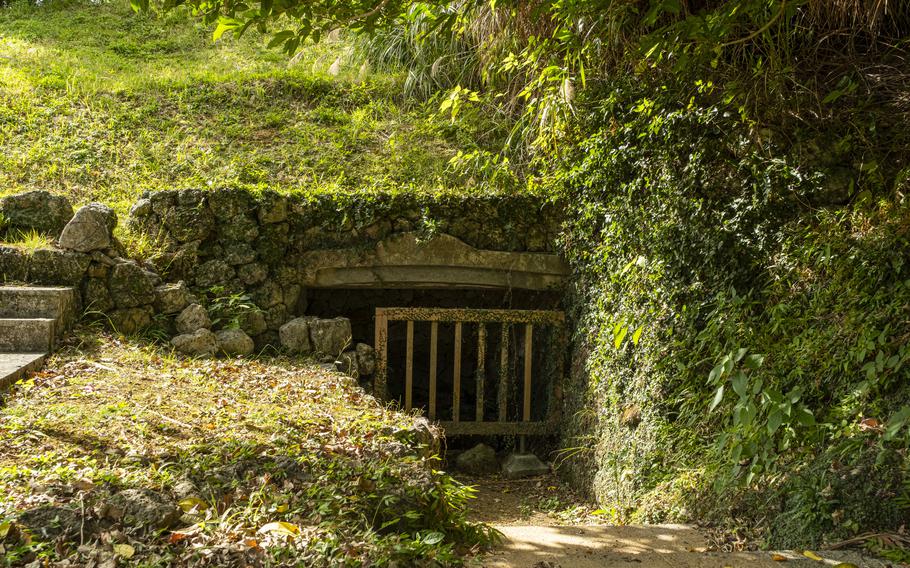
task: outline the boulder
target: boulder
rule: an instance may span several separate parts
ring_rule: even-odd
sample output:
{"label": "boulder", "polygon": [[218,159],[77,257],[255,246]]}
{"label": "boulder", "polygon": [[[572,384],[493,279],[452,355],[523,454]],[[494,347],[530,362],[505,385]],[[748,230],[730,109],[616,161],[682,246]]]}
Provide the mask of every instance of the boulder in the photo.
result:
{"label": "boulder", "polygon": [[458,469],[471,475],[484,475],[497,473],[500,469],[495,450],[485,444],[481,443],[468,450],[458,455],[456,459],[456,465]]}
{"label": "boulder", "polygon": [[112,234],[117,222],[116,213],[110,208],[99,203],[91,203],[78,210],[72,220],[65,226],[59,239],[59,244],[61,248],[73,250],[80,252],[88,252],[110,248],[112,241]]}
{"label": "boulder", "polygon": [[132,307],[134,308],[116,309],[107,314],[112,327],[119,332],[125,335],[131,335],[137,333],[150,326],[152,322],[152,309],[149,307]]}
{"label": "boulder", "polygon": [[179,521],[182,514],[181,510],[175,502],[151,490],[145,489],[126,489],[115,494],[108,500],[104,507],[105,517],[122,523],[126,526],[150,530],[161,530],[169,528]]}
{"label": "boulder", "polygon": [[548,465],[541,461],[536,455],[529,453],[520,454],[514,453],[508,456],[504,462],[502,468],[502,475],[507,479],[517,479],[542,475],[549,473],[550,469]]}
{"label": "boulder", "polygon": [[310,339],[313,349],[317,354],[335,357],[341,354],[350,343],[352,336],[350,319],[340,317],[331,319],[314,319],[309,323]]}
{"label": "boulder", "polygon": [[153,304],[155,300],[155,282],[144,269],[133,261],[117,263],[111,271],[109,279],[109,286],[111,297],[118,308],[127,308]]}
{"label": "boulder", "polygon": [[239,329],[224,329],[216,333],[218,351],[231,356],[242,356],[251,354],[254,350],[254,342],[245,332]]}
{"label": "boulder", "polygon": [[357,359],[357,366],[358,372],[362,375],[371,375],[375,372],[376,357],[375,348],[363,343],[358,343],[355,348],[355,351]]}
{"label": "boulder", "polygon": [[73,208],[65,197],[54,195],[49,192],[41,190],[37,190],[8,196],[0,199],[0,214],[4,217],[7,228],[22,230],[34,230],[38,232],[58,236],[63,229],[73,216]]}
{"label": "boulder", "polygon": [[310,323],[316,318],[306,317],[301,317],[292,320],[280,327],[279,332],[280,344],[286,349],[292,353],[310,353],[312,350],[312,345],[310,339]]}
{"label": "boulder", "polygon": [[214,356],[218,349],[217,336],[208,329],[199,329],[192,333],[180,334],[171,339],[171,343],[176,350],[184,354],[196,357],[210,357]]}
{"label": "boulder", "polygon": [[202,329],[211,329],[212,323],[206,310],[200,304],[194,303],[183,309],[177,317],[175,321],[177,331],[181,334],[186,334],[195,332]]}
{"label": "boulder", "polygon": [[155,308],[159,313],[168,314],[177,314],[184,310],[187,306],[196,302],[195,298],[191,293],[183,281],[160,285],[155,288]]}
{"label": "boulder", "polygon": [[283,303],[283,291],[281,286],[275,282],[267,281],[252,291],[250,296],[254,303],[261,308],[266,309]]}
{"label": "boulder", "polygon": [[81,283],[83,277],[86,273],[91,260],[90,256],[80,253],[55,249],[40,249],[33,252],[28,261],[29,268],[28,281],[35,284],[66,285],[75,286]]}
{"label": "boulder", "polygon": [[260,235],[256,243],[256,249],[261,260],[267,264],[276,266],[283,263],[287,252],[289,227],[287,223],[272,224],[264,225],[260,228]]}

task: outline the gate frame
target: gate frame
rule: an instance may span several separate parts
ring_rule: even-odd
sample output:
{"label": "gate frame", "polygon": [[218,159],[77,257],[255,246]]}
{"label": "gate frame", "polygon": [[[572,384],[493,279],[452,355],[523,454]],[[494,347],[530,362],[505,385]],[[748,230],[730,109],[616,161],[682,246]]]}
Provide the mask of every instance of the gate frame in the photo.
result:
{"label": "gate frame", "polygon": [[[375,347],[377,359],[374,375],[374,397],[384,401],[387,395],[388,325],[390,321],[407,321],[406,373],[404,411],[412,410],[414,322],[431,322],[428,419],[436,420],[436,391],[438,326],[440,322],[454,323],[453,402],[453,420],[437,422],[448,435],[544,435],[556,432],[560,421],[561,383],[564,378],[567,337],[564,312],[550,310],[464,309],[388,307],[375,309]],[[486,329],[487,323],[502,324],[503,330],[500,351],[500,363],[508,359],[508,331],[511,325],[525,324],[522,421],[506,421],[509,383],[515,383],[506,366],[501,364],[498,397],[499,421],[483,421],[485,374]],[[557,359],[555,377],[545,419],[541,421],[531,421],[531,399],[533,347],[533,334],[535,325],[556,327],[556,345],[552,347]],[[478,367],[476,376],[478,399],[474,421],[465,422],[460,419],[462,328],[464,323],[478,323]]]}

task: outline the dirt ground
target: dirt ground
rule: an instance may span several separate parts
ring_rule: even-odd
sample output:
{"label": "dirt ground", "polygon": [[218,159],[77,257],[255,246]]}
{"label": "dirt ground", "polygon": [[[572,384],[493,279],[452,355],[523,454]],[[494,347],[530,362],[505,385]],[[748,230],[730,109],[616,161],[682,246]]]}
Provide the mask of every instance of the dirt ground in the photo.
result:
{"label": "dirt ground", "polygon": [[472,518],[492,525],[503,534],[502,542],[493,552],[473,560],[473,568],[610,568],[619,567],[724,568],[806,567],[835,566],[845,561],[861,568],[883,568],[891,565],[868,557],[857,551],[812,551],[823,560],[810,559],[801,551],[753,552],[714,552],[707,534],[695,527],[683,525],[616,525],[608,523],[601,511],[578,497],[552,476],[520,480],[506,480],[495,477],[462,479],[477,488],[477,498],[472,504]]}

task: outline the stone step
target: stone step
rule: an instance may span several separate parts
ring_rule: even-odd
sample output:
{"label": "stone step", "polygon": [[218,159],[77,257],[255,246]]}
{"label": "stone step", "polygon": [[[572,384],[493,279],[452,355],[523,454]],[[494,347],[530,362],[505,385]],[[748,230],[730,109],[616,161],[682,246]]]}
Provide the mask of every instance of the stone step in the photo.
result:
{"label": "stone step", "polygon": [[40,352],[45,353],[52,351],[56,340],[57,326],[56,320],[51,318],[0,318],[0,353],[32,352],[36,353]]}
{"label": "stone step", "polygon": [[0,353],[0,392],[7,388],[23,377],[28,373],[40,369],[44,362],[47,356],[45,353]]}
{"label": "stone step", "polygon": [[55,320],[58,324],[55,330],[59,333],[70,327],[75,318],[75,292],[73,288],[65,287],[0,286],[0,318],[26,319],[31,318],[47,318]]}

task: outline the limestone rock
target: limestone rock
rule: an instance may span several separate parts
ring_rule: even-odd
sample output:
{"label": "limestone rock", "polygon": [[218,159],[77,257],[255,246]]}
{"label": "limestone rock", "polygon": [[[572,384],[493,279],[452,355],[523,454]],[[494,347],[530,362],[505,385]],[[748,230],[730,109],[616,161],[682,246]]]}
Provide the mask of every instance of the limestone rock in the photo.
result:
{"label": "limestone rock", "polygon": [[256,305],[264,309],[270,308],[282,303],[283,299],[283,291],[280,285],[274,282],[267,281],[252,291],[250,297]]}
{"label": "limestone rock", "polygon": [[283,347],[292,353],[308,353],[312,351],[312,345],[310,339],[310,323],[316,318],[306,317],[301,317],[292,320],[280,327],[279,332],[280,342]]}
{"label": "limestone rock", "polygon": [[283,222],[287,219],[287,198],[274,192],[267,192],[262,195],[259,205],[258,216],[260,223],[267,224]]}
{"label": "limestone rock", "polygon": [[225,329],[216,333],[218,351],[233,356],[242,356],[251,354],[254,349],[254,342],[245,332],[239,329]]}
{"label": "limestone rock", "polygon": [[199,304],[194,303],[183,309],[177,317],[175,321],[177,331],[181,334],[193,333],[199,330],[204,329],[211,329],[212,323],[204,307]]}
{"label": "limestone rock", "polygon": [[256,252],[248,243],[235,243],[226,247],[224,251],[224,260],[231,265],[244,265],[253,262],[256,258]]}
{"label": "limestone rock", "polygon": [[239,316],[239,327],[250,336],[258,336],[265,332],[268,328],[263,312],[259,310],[248,310]]}
{"label": "limestone rock", "polygon": [[254,262],[239,267],[237,271],[238,277],[243,284],[247,286],[255,285],[265,281],[268,275],[268,270],[262,263]]}
{"label": "limestone rock", "polygon": [[129,211],[129,218],[141,219],[150,216],[153,212],[151,199],[143,198],[136,201]]}
{"label": "limestone rock", "polygon": [[502,473],[505,478],[510,479],[516,479],[548,474],[550,470],[548,465],[544,463],[533,454],[529,453],[522,454],[514,453],[508,456],[504,462],[502,468]]}
{"label": "limestone rock", "polygon": [[175,336],[171,341],[176,350],[187,355],[198,357],[210,357],[214,356],[218,348],[216,335],[209,330],[204,328],[199,329],[192,333],[188,333]]}
{"label": "limestone rock", "polygon": [[309,325],[312,347],[317,354],[335,357],[341,354],[350,343],[352,336],[350,319],[340,317],[331,319],[316,319],[311,321]]}
{"label": "limestone rock", "polygon": [[4,218],[8,228],[23,230],[34,230],[39,232],[56,236],[60,233],[73,216],[73,208],[65,197],[54,195],[49,192],[41,190],[37,190],[8,196],[0,199],[0,213]]}
{"label": "limestone rock", "polygon": [[83,289],[83,304],[86,311],[90,314],[94,313],[105,314],[115,307],[110,295],[106,282],[99,278],[88,278],[85,283]]}
{"label": "limestone rock", "polygon": [[131,307],[133,308],[115,309],[107,314],[112,327],[119,332],[126,335],[131,335],[137,333],[151,325],[152,321],[152,310],[148,307]]}
{"label": "limestone rock", "polygon": [[152,530],[160,530],[169,528],[179,521],[182,513],[176,503],[153,491],[146,489],[127,489],[113,495],[105,505],[105,517],[121,522],[126,526]]}
{"label": "limestone rock", "polygon": [[289,314],[287,308],[283,304],[279,304],[264,311],[264,315],[267,329],[272,330],[279,330],[284,323],[288,321]]}
{"label": "limestone rock", "polygon": [[375,370],[376,356],[374,348],[364,343],[358,343],[355,348],[358,372],[362,375],[369,375],[373,374]]}
{"label": "limestone rock", "polygon": [[217,259],[212,259],[196,267],[194,271],[196,285],[202,287],[206,288],[227,283],[235,277],[235,272],[233,268],[223,260]]}
{"label": "limestone rock", "polygon": [[112,269],[109,280],[109,286],[111,297],[118,308],[127,308],[151,304],[155,301],[155,289],[154,282],[143,268],[133,262],[121,262]]}
{"label": "limestone rock", "polygon": [[204,192],[196,190],[180,190],[177,195],[176,204],[171,208],[167,208],[162,220],[173,238],[182,243],[193,241],[202,240],[209,236],[215,225],[214,216],[207,205]]}
{"label": "limestone rock", "polygon": [[0,245],[0,283],[7,282],[20,282],[26,280],[28,271],[28,257],[20,250],[14,247],[4,246]]}
{"label": "limestone rock", "polygon": [[28,279],[31,283],[40,284],[66,285],[75,286],[80,283],[88,268],[91,258],[85,254],[57,249],[39,249],[32,253],[28,261],[29,270]]}
{"label": "limestone rock", "polygon": [[487,445],[481,443],[468,450],[458,455],[456,459],[456,465],[460,471],[473,475],[483,475],[497,473],[499,470],[499,464],[497,459],[495,450]]}
{"label": "limestone rock", "polygon": [[110,208],[100,203],[91,203],[78,210],[72,220],[65,226],[59,239],[59,247],[74,250],[78,252],[87,252],[109,248],[112,242],[112,232],[116,225],[117,219],[116,213]]}
{"label": "limestone rock", "polygon": [[191,293],[182,280],[181,282],[160,285],[155,288],[155,309],[160,313],[169,315],[179,313],[185,309],[190,304],[195,303],[196,299]]}
{"label": "limestone rock", "polygon": [[261,260],[267,264],[276,266],[282,264],[285,259],[287,248],[289,227],[287,223],[279,223],[261,226],[260,235],[257,241],[257,251]]}

